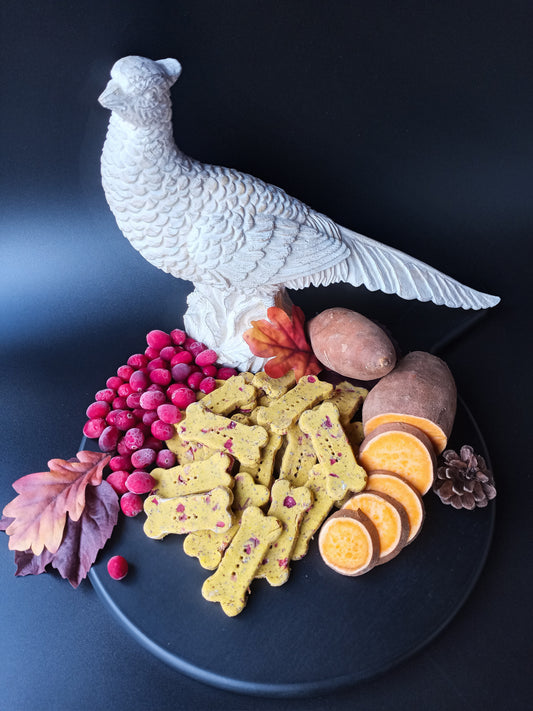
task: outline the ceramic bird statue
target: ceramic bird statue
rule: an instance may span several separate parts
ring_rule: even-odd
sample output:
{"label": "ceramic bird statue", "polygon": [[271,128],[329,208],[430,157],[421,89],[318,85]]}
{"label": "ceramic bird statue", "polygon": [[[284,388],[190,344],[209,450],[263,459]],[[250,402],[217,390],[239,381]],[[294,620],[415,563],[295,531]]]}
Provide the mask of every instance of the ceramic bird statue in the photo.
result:
{"label": "ceramic bird statue", "polygon": [[117,61],[111,69],[111,79],[98,101],[112,112],[101,159],[102,181],[106,199],[124,236],[150,263],[180,279],[192,281],[195,288],[189,296],[184,322],[190,335],[217,349],[221,360],[247,369],[254,361],[242,336],[252,320],[265,317],[268,306],[290,304],[286,290],[342,282],[446,306],[479,309],[494,306],[500,298],[473,290],[408,255],[341,226],[280,189],[250,175],[232,169],[202,163],[187,156],[174,143],[170,89],[181,73],[181,64],[175,59],[152,60],[130,55]]}

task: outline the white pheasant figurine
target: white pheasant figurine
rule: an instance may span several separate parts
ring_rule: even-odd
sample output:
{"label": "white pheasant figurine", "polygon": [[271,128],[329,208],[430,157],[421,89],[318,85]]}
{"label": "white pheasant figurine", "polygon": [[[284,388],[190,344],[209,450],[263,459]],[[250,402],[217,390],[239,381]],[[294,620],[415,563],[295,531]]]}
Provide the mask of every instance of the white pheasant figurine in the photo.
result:
{"label": "white pheasant figurine", "polygon": [[170,89],[182,71],[177,59],[152,60],[130,55],[113,64],[111,79],[98,101],[112,112],[102,156],[102,179],[106,198],[123,234],[150,263],[178,278],[193,281],[195,288],[188,298],[185,327],[192,336],[217,349],[221,360],[243,368],[258,367],[241,336],[253,319],[264,318],[268,306],[290,304],[285,289],[344,282],[413,299],[462,308],[481,309],[496,305],[500,298],[475,291],[406,254],[342,227],[274,186],[236,170],[204,164],[185,155],[174,145]]}

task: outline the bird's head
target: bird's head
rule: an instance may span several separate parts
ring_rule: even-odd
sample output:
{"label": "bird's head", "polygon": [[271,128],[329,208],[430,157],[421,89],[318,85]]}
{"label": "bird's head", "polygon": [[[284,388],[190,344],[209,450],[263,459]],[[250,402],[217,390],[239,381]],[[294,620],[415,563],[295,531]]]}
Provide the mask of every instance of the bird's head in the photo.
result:
{"label": "bird's head", "polygon": [[135,126],[141,127],[165,120],[170,120],[171,106],[169,89],[179,77],[181,72],[181,65],[177,60],[171,58],[154,61],[147,58],[136,56],[128,56],[117,61],[113,66],[111,72],[111,78],[102,94],[98,98],[101,105],[117,114],[124,120]]}

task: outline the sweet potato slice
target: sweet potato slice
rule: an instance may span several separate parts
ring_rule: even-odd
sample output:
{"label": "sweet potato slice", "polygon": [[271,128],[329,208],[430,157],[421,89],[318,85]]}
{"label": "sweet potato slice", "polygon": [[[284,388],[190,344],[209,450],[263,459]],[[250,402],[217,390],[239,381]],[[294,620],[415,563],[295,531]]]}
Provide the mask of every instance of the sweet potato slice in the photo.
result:
{"label": "sweet potato slice", "polygon": [[321,529],[318,542],[320,554],[326,565],[341,574],[349,576],[357,576],[369,571],[378,563],[380,551],[379,536],[376,528],[368,516],[361,511],[341,510],[331,515],[325,522]]}
{"label": "sweet potato slice", "polygon": [[403,506],[391,497],[383,493],[371,492],[366,490],[351,497],[343,506],[338,513],[348,510],[355,511],[359,510],[368,516],[377,529],[380,545],[380,553],[378,564],[384,563],[395,557],[404,547],[409,536],[409,522],[407,514]]}
{"label": "sweet potato slice", "polygon": [[368,472],[378,470],[386,470],[402,476],[423,495],[432,487],[436,469],[436,457],[430,440],[420,429],[404,423],[385,423],[373,430],[361,443],[358,454],[358,460],[361,466]]}
{"label": "sweet potato slice", "polygon": [[441,453],[445,448],[452,429],[456,411],[457,394],[454,379],[446,363],[432,354],[420,351],[415,351],[406,355],[391,372],[380,380],[370,391],[363,405],[362,414],[365,436],[382,424],[389,422],[403,422],[419,428],[430,438],[437,454]]}
{"label": "sweet potato slice", "polygon": [[367,484],[367,491],[375,491],[379,493],[384,493],[390,496],[400,503],[406,511],[409,520],[410,528],[410,532],[406,544],[411,543],[420,531],[425,517],[425,510],[422,498],[416,489],[407,480],[400,476],[391,472],[385,471],[374,471],[369,473]]}

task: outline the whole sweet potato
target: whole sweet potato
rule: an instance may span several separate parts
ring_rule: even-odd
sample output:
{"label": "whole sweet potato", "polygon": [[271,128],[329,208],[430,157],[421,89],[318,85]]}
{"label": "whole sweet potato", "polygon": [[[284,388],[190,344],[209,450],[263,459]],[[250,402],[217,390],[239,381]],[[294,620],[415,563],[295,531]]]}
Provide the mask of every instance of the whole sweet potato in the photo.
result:
{"label": "whole sweet potato", "polygon": [[396,351],[387,334],[376,324],[361,314],[345,308],[335,307],[323,311],[309,322],[309,339],[315,356],[326,367],[344,376],[364,381],[379,379],[388,374],[396,365]]}
{"label": "whole sweet potato", "polygon": [[377,383],[369,393],[363,405],[362,414],[365,437],[381,425],[387,423],[405,423],[421,429],[433,443],[436,453],[440,454],[445,448],[451,432],[456,412],[457,396],[456,386],[451,372],[446,363],[432,354],[420,351],[414,351],[409,353],[401,360],[393,371]]}

